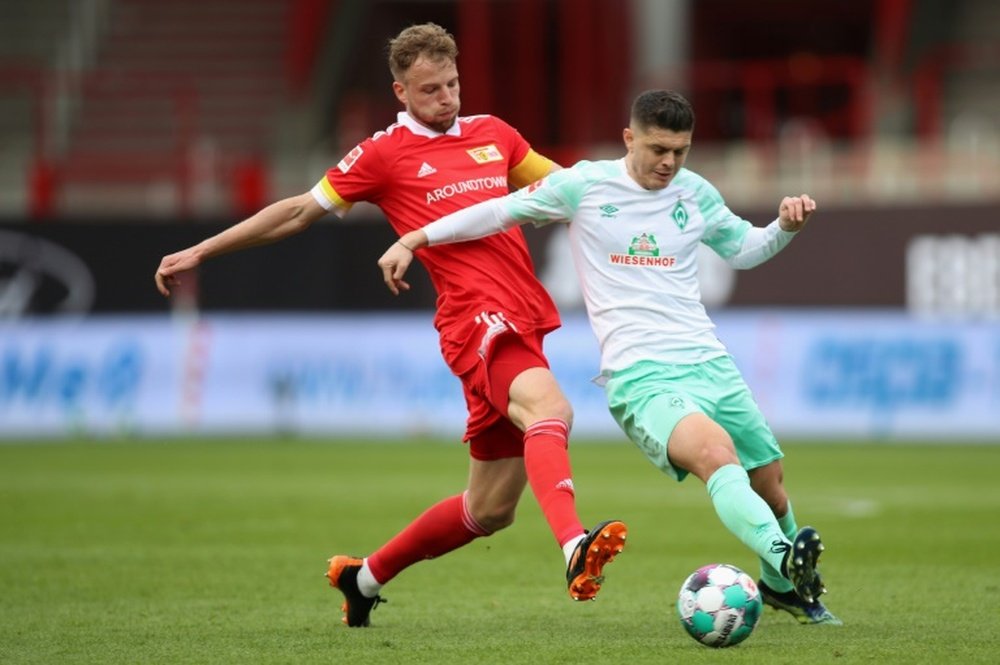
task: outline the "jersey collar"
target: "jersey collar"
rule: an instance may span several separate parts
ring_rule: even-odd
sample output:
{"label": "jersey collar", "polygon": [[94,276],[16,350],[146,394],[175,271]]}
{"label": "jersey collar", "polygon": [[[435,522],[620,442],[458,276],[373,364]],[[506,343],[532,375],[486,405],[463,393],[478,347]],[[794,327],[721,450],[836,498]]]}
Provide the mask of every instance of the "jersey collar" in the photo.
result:
{"label": "jersey collar", "polygon": [[448,130],[443,134],[426,127],[418,122],[404,110],[397,114],[397,122],[401,125],[409,129],[413,134],[429,138],[433,138],[446,135],[453,136],[461,136],[460,122],[458,118]]}

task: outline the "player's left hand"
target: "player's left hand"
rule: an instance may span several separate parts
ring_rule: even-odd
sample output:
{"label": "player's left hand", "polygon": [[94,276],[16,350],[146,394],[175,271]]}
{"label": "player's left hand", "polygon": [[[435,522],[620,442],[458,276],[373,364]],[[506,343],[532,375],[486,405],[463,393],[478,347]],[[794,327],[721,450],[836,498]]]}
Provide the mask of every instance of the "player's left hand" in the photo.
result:
{"label": "player's left hand", "polygon": [[384,282],[393,295],[399,295],[400,291],[409,291],[410,285],[403,278],[409,266],[412,262],[414,255],[412,251],[398,242],[394,242],[386,251],[378,261],[378,265],[382,272]]}
{"label": "player's left hand", "polygon": [[779,206],[779,224],[782,230],[789,232],[797,232],[805,225],[811,215],[816,209],[816,203],[808,194],[803,194],[799,196],[784,197]]}

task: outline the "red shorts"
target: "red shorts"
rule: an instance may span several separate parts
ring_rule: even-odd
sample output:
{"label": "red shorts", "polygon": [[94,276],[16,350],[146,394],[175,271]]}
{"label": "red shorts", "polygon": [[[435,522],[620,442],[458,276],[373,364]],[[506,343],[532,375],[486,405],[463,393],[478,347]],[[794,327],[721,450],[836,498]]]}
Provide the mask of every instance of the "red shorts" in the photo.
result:
{"label": "red shorts", "polygon": [[460,377],[462,383],[469,414],[464,440],[470,443],[470,453],[473,458],[486,461],[505,458],[523,456],[523,433],[507,419],[510,383],[521,373],[529,368],[540,367],[548,369],[549,365],[542,351],[543,334],[534,332],[523,335],[513,331],[508,331],[491,339],[485,355],[473,368]]}

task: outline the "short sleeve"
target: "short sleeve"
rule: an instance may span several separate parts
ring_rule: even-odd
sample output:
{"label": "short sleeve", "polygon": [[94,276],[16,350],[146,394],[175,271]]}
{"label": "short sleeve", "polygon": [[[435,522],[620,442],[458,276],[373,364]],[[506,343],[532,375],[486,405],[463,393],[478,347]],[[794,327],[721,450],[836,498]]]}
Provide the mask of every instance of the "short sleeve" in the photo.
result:
{"label": "short sleeve", "polygon": [[356,146],[343,157],[335,166],[331,167],[312,190],[313,197],[327,210],[335,208],[347,211],[357,201],[377,201],[381,194],[382,188],[387,179],[382,160],[374,140],[369,138]]}

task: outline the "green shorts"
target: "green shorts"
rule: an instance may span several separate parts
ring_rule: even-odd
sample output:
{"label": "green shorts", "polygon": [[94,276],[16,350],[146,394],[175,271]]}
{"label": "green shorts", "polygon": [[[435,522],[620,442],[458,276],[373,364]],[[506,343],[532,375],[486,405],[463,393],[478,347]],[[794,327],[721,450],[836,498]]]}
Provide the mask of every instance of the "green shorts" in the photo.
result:
{"label": "green shorts", "polygon": [[667,444],[672,431],[682,418],[692,413],[703,413],[723,427],[733,439],[741,465],[748,470],[760,467],[783,457],[781,449],[739,371],[728,355],[697,364],[674,365],[643,361],[614,373],[607,379],[605,390],[611,414],[625,433],[644,453],[653,464],[680,482],[688,473],[672,465],[668,457]]}

